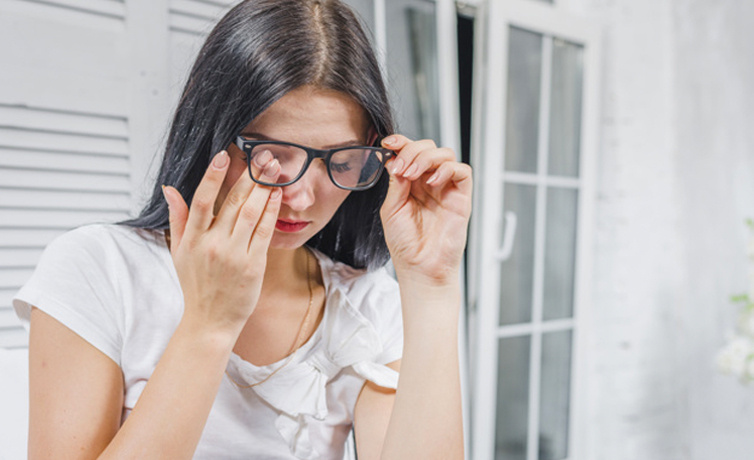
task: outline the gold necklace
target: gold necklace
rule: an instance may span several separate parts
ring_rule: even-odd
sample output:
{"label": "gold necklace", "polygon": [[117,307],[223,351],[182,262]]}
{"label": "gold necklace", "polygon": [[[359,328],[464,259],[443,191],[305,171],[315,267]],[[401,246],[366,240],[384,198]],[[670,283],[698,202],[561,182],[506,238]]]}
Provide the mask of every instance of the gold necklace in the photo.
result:
{"label": "gold necklace", "polygon": [[299,349],[303,343],[305,335],[310,319],[313,302],[313,291],[311,282],[310,261],[310,256],[309,251],[305,249],[307,258],[306,269],[307,267],[307,283],[309,294],[309,301],[307,310],[297,335],[296,340],[289,352],[287,358],[283,364],[277,368],[261,381],[246,385],[240,384],[228,373],[227,368],[225,372],[229,379],[239,388],[250,388],[264,383],[289,364],[289,363],[293,357],[295,351]]}

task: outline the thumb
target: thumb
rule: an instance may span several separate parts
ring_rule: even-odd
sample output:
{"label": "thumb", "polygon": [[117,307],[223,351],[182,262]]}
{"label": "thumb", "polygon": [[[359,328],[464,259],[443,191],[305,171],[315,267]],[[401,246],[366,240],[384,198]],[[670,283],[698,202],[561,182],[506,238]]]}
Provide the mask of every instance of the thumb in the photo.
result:
{"label": "thumb", "polygon": [[[396,213],[407,201],[411,188],[411,181],[403,177],[394,174],[390,172],[389,184],[386,196],[381,209],[381,213],[383,218],[383,222],[389,217]],[[391,163],[386,166],[387,171],[391,171],[392,159]]]}
{"label": "thumb", "polygon": [[188,207],[180,193],[173,186],[163,186],[162,188],[165,199],[168,205],[170,230],[171,252],[179,245],[184,233],[188,217]]}

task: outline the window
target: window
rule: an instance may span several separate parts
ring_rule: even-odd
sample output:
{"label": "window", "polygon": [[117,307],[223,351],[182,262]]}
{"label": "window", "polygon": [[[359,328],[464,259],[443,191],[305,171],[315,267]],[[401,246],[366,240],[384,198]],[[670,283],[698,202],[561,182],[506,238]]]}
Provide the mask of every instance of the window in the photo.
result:
{"label": "window", "polygon": [[589,308],[586,287],[590,252],[596,102],[598,42],[593,27],[567,15],[561,7],[528,0],[487,3],[481,10],[486,49],[474,51],[485,59],[483,83],[475,87],[476,112],[484,123],[473,154],[477,186],[473,234],[479,239],[474,256],[472,315],[474,349],[472,446],[474,459],[527,460],[556,460],[579,458],[581,423],[584,325]]}

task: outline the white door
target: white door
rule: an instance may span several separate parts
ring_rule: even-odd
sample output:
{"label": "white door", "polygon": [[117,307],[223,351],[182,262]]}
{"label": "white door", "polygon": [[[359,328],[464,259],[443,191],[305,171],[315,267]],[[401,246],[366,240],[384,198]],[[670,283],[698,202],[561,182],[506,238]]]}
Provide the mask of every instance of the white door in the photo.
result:
{"label": "white door", "polygon": [[598,43],[593,26],[569,16],[561,5],[532,0],[491,0],[481,5],[477,22],[483,24],[482,39],[477,53],[484,61],[480,78],[475,81],[476,123],[480,123],[472,163],[478,173],[473,234],[478,238],[474,257],[473,324],[474,330],[472,447],[474,460],[557,460],[582,458],[582,423],[585,320],[589,310],[588,289],[592,204],[593,200]]}

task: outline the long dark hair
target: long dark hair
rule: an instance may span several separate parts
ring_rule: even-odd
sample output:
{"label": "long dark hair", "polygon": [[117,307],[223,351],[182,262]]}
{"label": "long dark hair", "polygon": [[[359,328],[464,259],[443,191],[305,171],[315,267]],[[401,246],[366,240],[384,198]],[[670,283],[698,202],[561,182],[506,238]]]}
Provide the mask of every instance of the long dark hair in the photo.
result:
{"label": "long dark hair", "polygon": [[[161,167],[150,199],[138,216],[121,224],[140,228],[169,229],[168,209],[161,190],[161,184],[174,186],[190,202],[213,154],[227,148],[241,129],[287,92],[305,85],[312,85],[341,92],[351,97],[363,108],[379,138],[394,132],[392,112],[375,54],[359,21],[349,7],[336,0],[246,0],[237,5],[222,18],[207,38],[190,73],[171,126]],[[382,266],[389,257],[378,212],[387,191],[388,175],[384,173],[377,185],[366,191],[351,193],[326,226],[307,243],[332,258],[357,268]]]}

